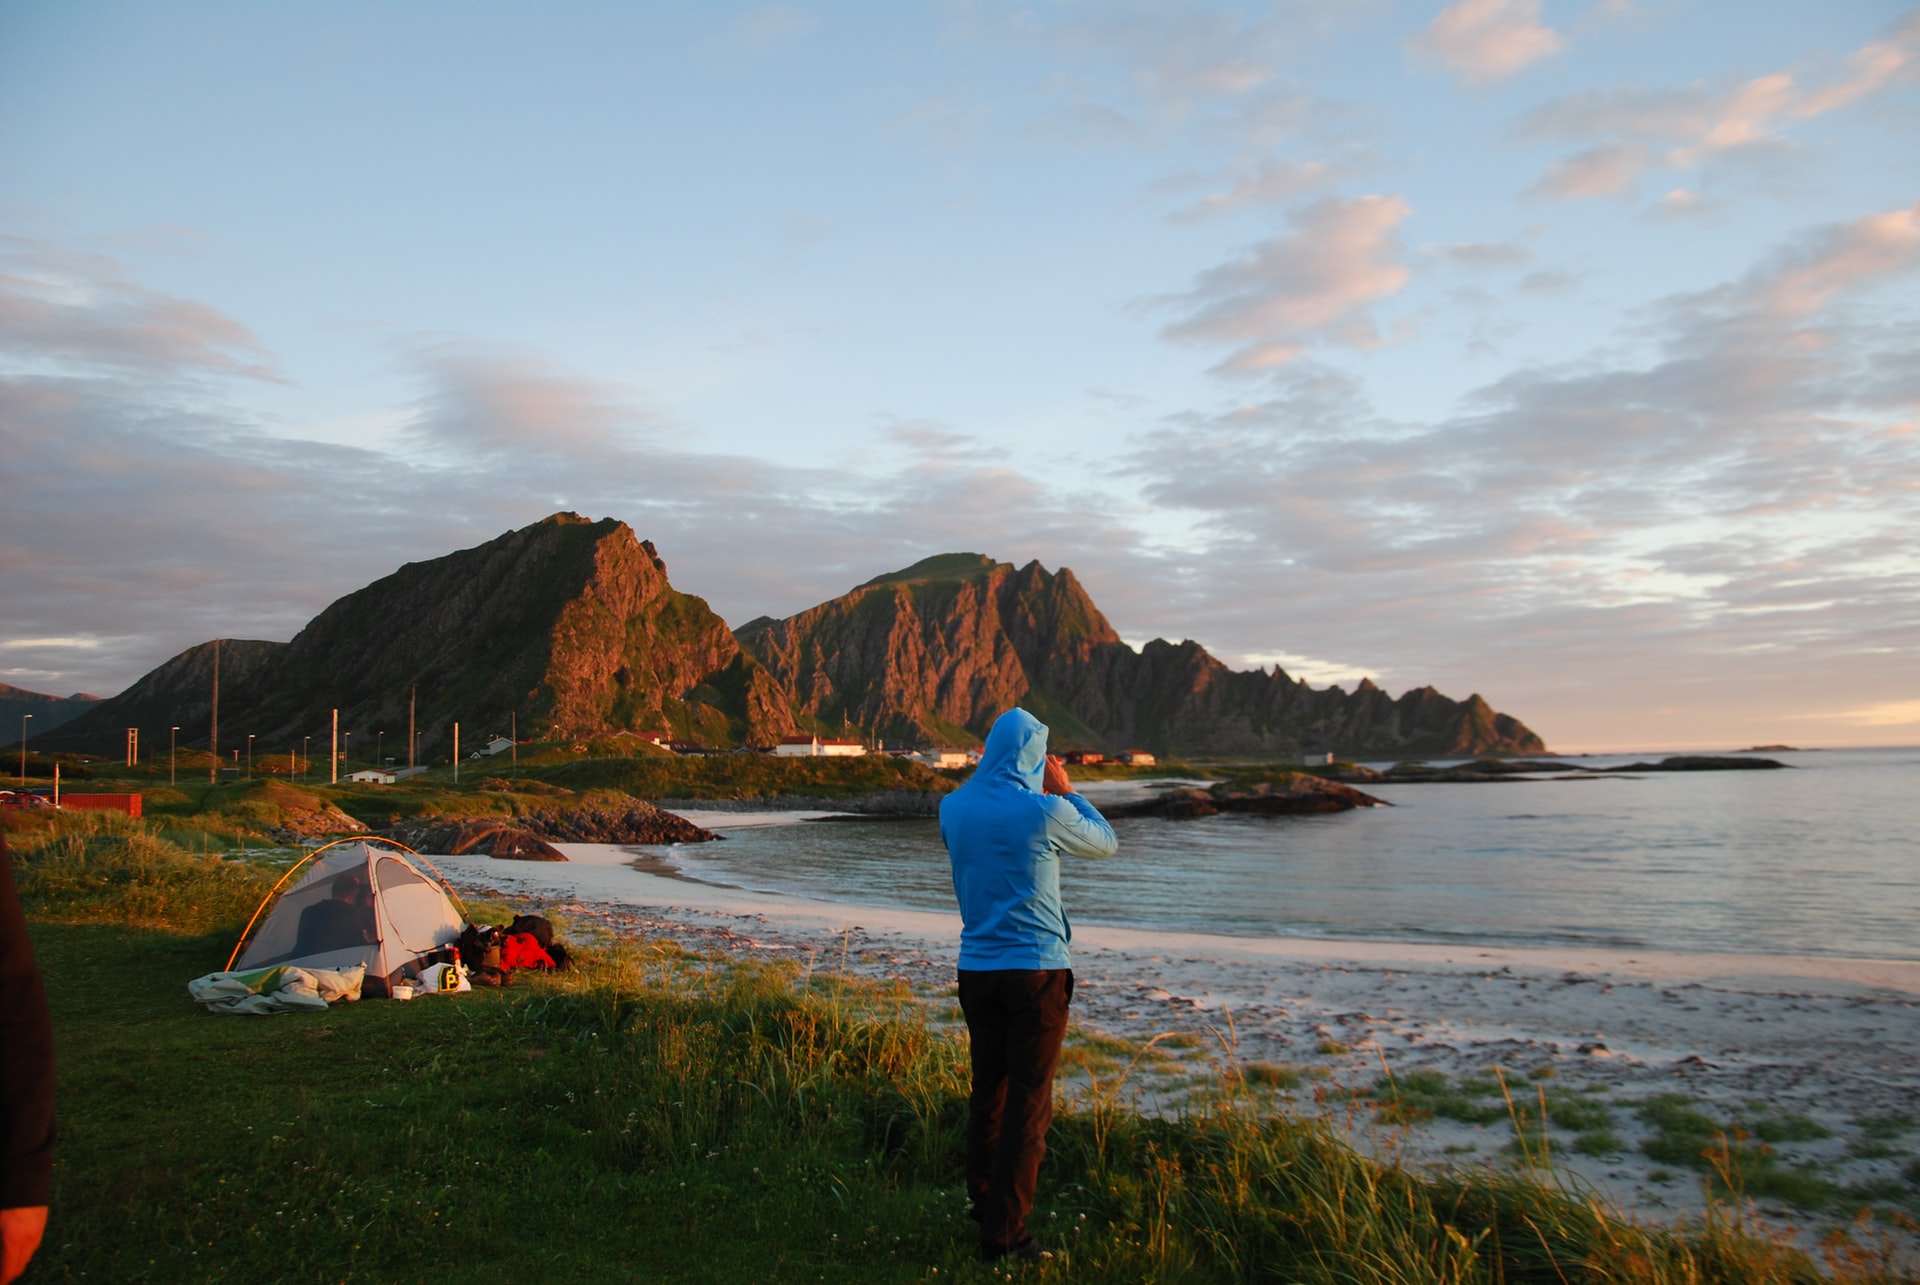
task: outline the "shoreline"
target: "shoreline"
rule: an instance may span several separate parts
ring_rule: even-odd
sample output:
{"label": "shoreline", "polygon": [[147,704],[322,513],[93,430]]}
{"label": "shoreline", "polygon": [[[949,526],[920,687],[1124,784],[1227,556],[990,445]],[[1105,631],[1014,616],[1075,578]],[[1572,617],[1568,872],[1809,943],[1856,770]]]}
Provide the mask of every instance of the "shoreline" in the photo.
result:
{"label": "shoreline", "polygon": [[[1138,1045],[1168,1034],[1167,1048],[1122,1067],[1068,1058],[1065,1091],[1080,1092],[1126,1071],[1126,1093],[1142,1110],[1177,1110],[1198,1079],[1230,1067],[1260,1067],[1294,1108],[1335,1120],[1358,1146],[1417,1165],[1512,1164],[1513,1127],[1504,1114],[1479,1124],[1439,1116],[1411,1126],[1386,1126],[1352,1099],[1384,1078],[1482,1086],[1496,1066],[1524,1105],[1543,1087],[1569,1118],[1578,1103],[1597,1104],[1618,1147],[1580,1155],[1569,1145],[1598,1135],[1551,1130],[1554,1168],[1628,1213],[1669,1219],[1702,1209],[1700,1174],[1673,1161],[1655,1162],[1641,1149],[1660,1128],[1644,1118],[1648,1099],[1675,1094],[1732,1128],[1806,1135],[1774,1144],[1774,1165],[1814,1174],[1835,1190],[1903,1193],[1909,1211],[1920,1199],[1920,1144],[1920,961],[1378,942],[1309,938],[1254,938],[1076,925],[1073,944],[1079,1040]],[[741,958],[786,958],[811,969],[908,982],[945,1023],[958,942],[959,914],[812,901],[792,895],[738,890],[671,876],[655,854],[593,845],[560,845],[570,862],[553,865],[468,857],[446,858],[441,866],[462,892],[483,890],[538,904],[585,929],[657,939]],[[1794,1226],[1847,1221],[1851,1205],[1816,1213],[1763,1197],[1761,1210]]]}

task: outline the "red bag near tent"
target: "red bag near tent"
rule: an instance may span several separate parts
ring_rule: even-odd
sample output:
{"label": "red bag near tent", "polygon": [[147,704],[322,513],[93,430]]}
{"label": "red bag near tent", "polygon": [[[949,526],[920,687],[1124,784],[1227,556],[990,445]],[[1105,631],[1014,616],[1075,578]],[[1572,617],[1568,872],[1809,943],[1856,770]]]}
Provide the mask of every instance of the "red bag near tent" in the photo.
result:
{"label": "red bag near tent", "polygon": [[508,969],[531,968],[552,969],[556,967],[555,962],[533,934],[523,932],[508,934],[501,948],[501,965]]}

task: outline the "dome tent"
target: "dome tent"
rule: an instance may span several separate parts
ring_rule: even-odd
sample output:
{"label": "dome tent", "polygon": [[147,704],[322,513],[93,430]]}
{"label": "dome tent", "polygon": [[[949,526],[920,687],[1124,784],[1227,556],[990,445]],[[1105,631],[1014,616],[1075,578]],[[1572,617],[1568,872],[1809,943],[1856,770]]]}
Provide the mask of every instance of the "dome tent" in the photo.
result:
{"label": "dome tent", "polygon": [[324,845],[290,868],[256,910],[227,964],[228,970],[246,970],[284,964],[339,971],[365,966],[365,993],[381,995],[408,969],[417,969],[424,957],[454,945],[465,923],[464,911],[442,874],[423,857],[395,841],[380,839],[351,839]]}

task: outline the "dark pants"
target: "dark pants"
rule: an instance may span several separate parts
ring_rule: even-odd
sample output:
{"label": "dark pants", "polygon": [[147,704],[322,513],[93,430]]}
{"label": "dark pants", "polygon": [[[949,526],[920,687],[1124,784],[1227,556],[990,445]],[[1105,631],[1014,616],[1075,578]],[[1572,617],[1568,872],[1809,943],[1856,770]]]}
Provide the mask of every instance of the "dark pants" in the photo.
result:
{"label": "dark pants", "polygon": [[1061,1050],[1074,983],[1071,969],[1049,970],[960,970],[958,991],[971,1037],[972,1087],[966,1144],[966,1183],[982,1226],[982,1247],[991,1252],[1020,1244],[1029,1235],[1024,1224],[1033,1204],[1038,1170],[1046,1148],[1046,1136],[1052,1117],[1052,1082]]}

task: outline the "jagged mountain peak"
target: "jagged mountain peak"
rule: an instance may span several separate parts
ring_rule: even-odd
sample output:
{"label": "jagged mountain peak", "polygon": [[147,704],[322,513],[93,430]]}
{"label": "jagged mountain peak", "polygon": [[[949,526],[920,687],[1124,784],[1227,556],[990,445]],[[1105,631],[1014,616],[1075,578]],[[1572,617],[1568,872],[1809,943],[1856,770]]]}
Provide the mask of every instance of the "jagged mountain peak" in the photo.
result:
{"label": "jagged mountain peak", "polygon": [[738,631],[742,642],[792,696],[797,719],[818,728],[857,730],[892,742],[957,744],[978,740],[1001,711],[1019,703],[1051,725],[1055,746],[1110,750],[1133,746],[1174,754],[1291,755],[1311,744],[1363,756],[1541,751],[1545,748],[1525,726],[1476,700],[1459,704],[1426,688],[1394,700],[1367,678],[1350,693],[1288,681],[1282,671],[1233,671],[1194,640],[1152,639],[1137,653],[1122,640],[1069,569],[1049,572],[1037,560],[1021,567],[968,553],[937,555],[778,622],[763,617]]}
{"label": "jagged mountain peak", "polygon": [[[416,692],[423,753],[444,755],[452,723],[462,723],[469,745],[516,726],[523,739],[579,739],[611,731],[660,731],[713,745],[765,742],[801,729],[912,744],[976,742],[1001,711],[1019,703],[1053,726],[1055,746],[1219,756],[1290,755],[1309,745],[1359,757],[1544,752],[1538,736],[1476,695],[1458,703],[1425,686],[1392,699],[1367,678],[1350,693],[1287,679],[1283,670],[1235,672],[1193,640],[1153,639],[1136,652],[1122,640],[1070,569],[1007,563],[973,551],[933,555],[781,621],[762,616],[732,632],[704,600],[673,588],[657,548],[619,520],[560,512],[471,548],[410,564],[330,604],[289,643],[226,639],[219,644],[221,750],[252,737],[279,753],[329,732],[332,709],[357,736],[371,732],[404,750],[410,696]],[[111,752],[128,726],[165,730],[209,729],[215,644],[204,643],[162,664],[121,695],[87,709],[42,745]]]}
{"label": "jagged mountain peak", "polygon": [[967,552],[934,554],[902,569],[877,576],[854,587],[856,591],[889,584],[910,584],[926,582],[956,582],[980,579],[1002,566],[1012,567],[982,554]]}
{"label": "jagged mountain peak", "polygon": [[[769,740],[794,730],[784,697],[703,599],[673,589],[656,548],[621,521],[561,512],[473,547],[404,566],[329,605],[288,643],[224,643],[221,658],[221,741],[235,728],[279,749],[331,729],[331,710],[339,709],[344,730],[379,731],[404,760],[410,702],[426,755],[446,754],[457,721],[468,744],[516,729],[526,739],[573,739],[620,730],[669,732],[674,738],[716,744]],[[108,734],[132,724],[210,728],[212,645],[203,644],[166,663],[71,727],[75,742],[108,743]]]}

